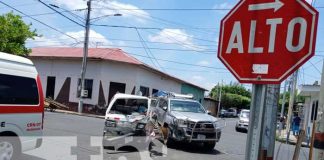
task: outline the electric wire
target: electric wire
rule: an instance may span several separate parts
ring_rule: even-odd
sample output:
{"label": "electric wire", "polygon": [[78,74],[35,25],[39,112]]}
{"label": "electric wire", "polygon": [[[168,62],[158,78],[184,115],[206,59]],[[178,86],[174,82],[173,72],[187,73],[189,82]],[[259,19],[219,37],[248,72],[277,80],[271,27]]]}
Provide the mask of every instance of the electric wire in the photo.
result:
{"label": "electric wire", "polygon": [[49,25],[39,20],[29,16],[23,12],[5,3],[1,1],[0,2],[0,3],[10,8],[23,15],[24,15],[29,18],[35,20],[33,21],[37,21],[37,22],[42,24],[60,33],[69,37],[73,39],[77,42],[79,41],[76,39],[76,38],[69,35]]}
{"label": "electric wire", "polygon": [[79,25],[80,26],[85,27],[85,25],[81,24],[78,22],[77,22],[69,17],[58,11],[49,5],[40,0],[37,1],[39,2],[48,8],[56,12],[67,19],[74,23]]}

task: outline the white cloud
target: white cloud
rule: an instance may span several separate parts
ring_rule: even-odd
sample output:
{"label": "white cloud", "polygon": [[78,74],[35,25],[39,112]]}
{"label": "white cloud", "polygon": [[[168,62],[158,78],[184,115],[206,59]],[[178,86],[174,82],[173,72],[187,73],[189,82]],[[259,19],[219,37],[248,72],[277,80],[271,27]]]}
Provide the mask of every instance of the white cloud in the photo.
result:
{"label": "white cloud", "polygon": [[210,62],[205,60],[201,60],[203,61],[199,61],[197,64],[199,65],[208,66],[210,65]]}
{"label": "white cloud", "polygon": [[194,44],[193,39],[194,36],[187,33],[183,30],[177,29],[164,29],[161,31],[156,35],[149,35],[148,39],[152,42],[158,42],[165,43],[178,44],[182,46],[182,48],[190,49],[199,51],[204,50],[205,50],[205,48]]}
{"label": "white cloud", "polygon": [[[28,40],[28,44],[32,47],[38,47],[36,46],[43,47],[69,47],[73,46],[77,47],[81,47],[83,46],[84,38],[84,31],[78,31],[76,32],[66,32],[66,34],[71,36],[75,38],[76,40],[73,39],[65,35],[64,35],[57,37],[53,36],[47,37],[46,36],[40,37],[36,37],[35,40]],[[95,32],[94,30],[90,30],[89,33],[89,47],[101,47],[99,46],[104,44],[107,45],[113,44],[100,33]],[[75,41],[77,40],[78,42]]]}
{"label": "white cloud", "polygon": [[226,2],[219,4],[215,4],[213,8],[214,9],[221,9],[217,11],[217,12],[221,14],[225,14],[229,12],[231,10],[225,10],[228,9],[232,9],[234,6],[235,5],[227,2]]}
{"label": "white cloud", "polygon": [[[115,0],[107,0],[105,1],[93,1],[91,6],[92,10],[91,15],[92,18],[103,16],[105,15],[122,14],[122,17],[131,18],[129,19],[134,19],[139,22],[145,22],[145,18],[146,18],[150,17],[149,13],[131,4],[123,3],[119,2]],[[87,8],[86,2],[83,0],[55,0],[56,4],[63,7],[73,10],[78,9],[82,9]]]}

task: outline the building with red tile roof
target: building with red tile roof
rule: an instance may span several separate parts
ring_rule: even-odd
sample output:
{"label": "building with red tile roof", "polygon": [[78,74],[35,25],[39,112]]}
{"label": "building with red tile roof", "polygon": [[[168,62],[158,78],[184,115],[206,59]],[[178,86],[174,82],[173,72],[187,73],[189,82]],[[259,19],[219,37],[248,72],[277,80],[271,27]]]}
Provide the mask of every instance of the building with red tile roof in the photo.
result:
{"label": "building with red tile roof", "polygon": [[[162,90],[186,94],[190,93],[194,95],[197,100],[203,101],[204,93],[206,89],[158,70],[146,64],[131,56],[122,50],[117,48],[89,48],[88,53],[88,61],[86,75],[86,88],[88,91],[88,96],[85,100],[85,104],[89,106],[96,105],[105,106],[116,92],[135,94],[140,91],[147,97],[158,90]],[[45,97],[51,97],[59,102],[74,106],[70,110],[75,110],[77,105],[79,93],[78,90],[79,77],[80,77],[83,52],[83,48],[62,48],[33,48],[29,58],[33,61],[41,76]]]}

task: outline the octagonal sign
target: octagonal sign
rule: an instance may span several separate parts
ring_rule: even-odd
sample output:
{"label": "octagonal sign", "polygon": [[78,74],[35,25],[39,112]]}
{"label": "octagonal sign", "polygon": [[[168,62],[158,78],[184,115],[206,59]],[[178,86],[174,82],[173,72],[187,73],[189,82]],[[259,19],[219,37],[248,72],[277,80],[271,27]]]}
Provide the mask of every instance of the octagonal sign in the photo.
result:
{"label": "octagonal sign", "polygon": [[241,83],[268,84],[277,84],[281,82],[296,70],[314,55],[318,17],[318,12],[304,0],[242,0],[221,20],[221,26],[218,53],[218,57]]}

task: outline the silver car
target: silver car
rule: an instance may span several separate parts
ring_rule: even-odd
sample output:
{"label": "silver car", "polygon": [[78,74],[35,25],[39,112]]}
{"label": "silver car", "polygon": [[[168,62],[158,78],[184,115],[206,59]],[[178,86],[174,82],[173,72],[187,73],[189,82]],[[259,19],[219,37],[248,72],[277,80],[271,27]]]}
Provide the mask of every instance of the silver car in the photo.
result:
{"label": "silver car", "polygon": [[221,125],[218,119],[210,115],[199,102],[191,99],[185,98],[179,98],[170,96],[158,99],[157,107],[155,107],[154,113],[158,122],[160,125],[169,129],[168,137],[168,141],[173,141],[194,143],[195,142],[204,144],[204,149],[209,150],[213,150],[216,144],[219,140],[221,136]]}
{"label": "silver car", "polygon": [[241,112],[239,116],[239,120],[237,121],[235,129],[237,130],[235,131],[240,131],[245,130],[243,131],[248,131],[249,121],[250,110],[241,110]]}

